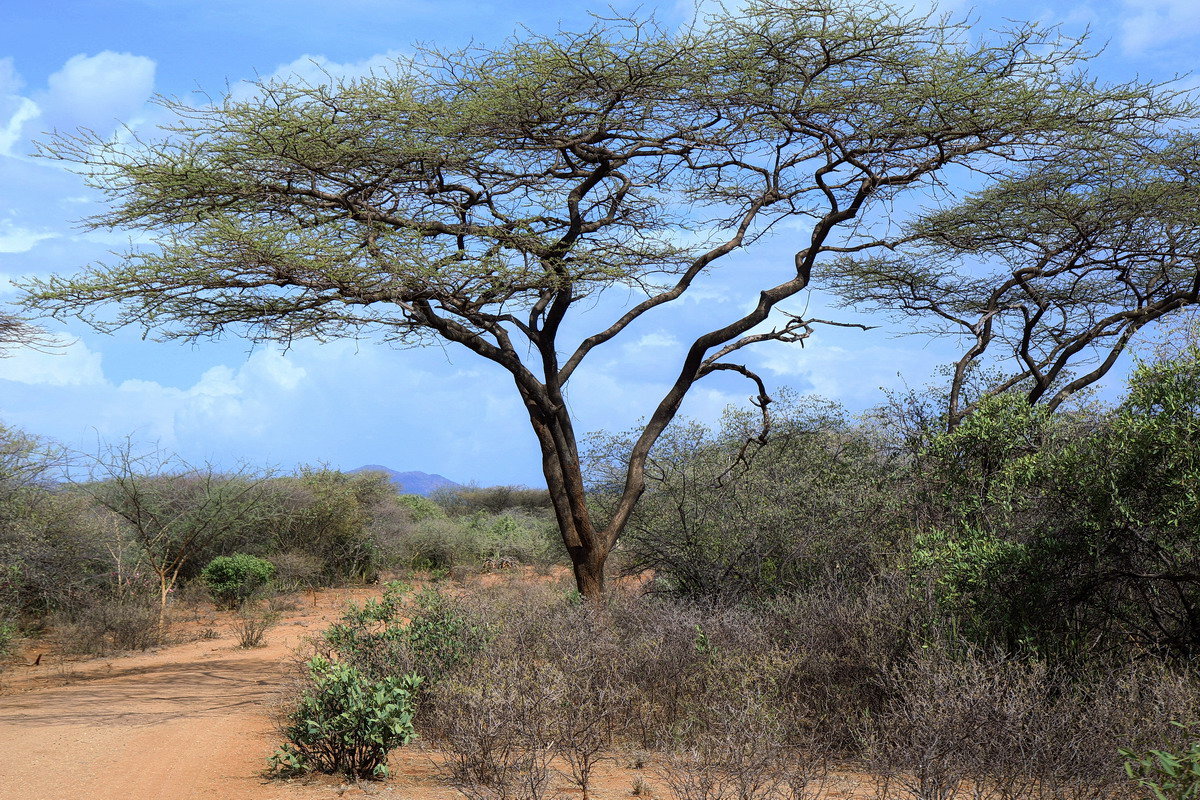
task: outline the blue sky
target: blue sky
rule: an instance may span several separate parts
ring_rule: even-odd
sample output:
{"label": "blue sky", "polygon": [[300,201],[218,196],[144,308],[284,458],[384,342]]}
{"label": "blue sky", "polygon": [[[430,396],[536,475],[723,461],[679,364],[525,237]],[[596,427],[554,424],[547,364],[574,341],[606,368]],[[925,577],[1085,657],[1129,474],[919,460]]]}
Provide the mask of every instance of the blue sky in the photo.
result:
{"label": "blue sky", "polygon": [[[450,349],[394,350],[367,342],[299,343],[287,352],[234,339],[193,345],[146,341],[136,329],[103,336],[82,324],[50,323],[65,344],[54,353],[22,352],[0,362],[0,421],[84,450],[127,435],[174,450],[189,461],[231,465],[239,461],[287,469],[308,462],[350,468],[369,463],[436,472],[461,482],[539,484],[538,460],[524,413],[506,374],[469,354]],[[68,273],[128,243],[125,234],[82,231],[76,221],[97,210],[97,198],[74,174],[28,155],[43,130],[85,127],[109,134],[119,122],[146,131],[162,120],[160,110],[147,102],[154,93],[183,97],[198,89],[217,95],[256,75],[364,72],[420,42],[449,46],[497,41],[522,25],[538,30],[584,27],[589,11],[642,9],[676,25],[692,12],[681,3],[476,2],[417,0],[237,0],[4,0],[0,5],[0,301],[13,297],[10,281],[26,274]],[[650,319],[593,355],[593,363],[573,380],[570,398],[581,431],[627,429],[648,413],[660,396],[688,333],[754,299],[745,276],[780,276],[792,252],[787,230],[732,263],[741,284],[720,273],[677,309]],[[1110,0],[1089,3],[986,1],[972,7],[985,26],[1003,17],[1061,22],[1075,33],[1090,25],[1096,42],[1109,44],[1094,68],[1105,79],[1162,79],[1197,69],[1200,5],[1196,0]],[[820,393],[860,410],[881,400],[880,386],[923,385],[949,353],[946,345],[897,335],[898,328],[870,332],[822,331],[804,349],[773,345],[747,356],[773,386]],[[684,410],[687,415],[714,421],[727,404],[745,402],[750,387],[731,379],[697,385]],[[583,326],[603,327],[603,305],[582,320]]]}

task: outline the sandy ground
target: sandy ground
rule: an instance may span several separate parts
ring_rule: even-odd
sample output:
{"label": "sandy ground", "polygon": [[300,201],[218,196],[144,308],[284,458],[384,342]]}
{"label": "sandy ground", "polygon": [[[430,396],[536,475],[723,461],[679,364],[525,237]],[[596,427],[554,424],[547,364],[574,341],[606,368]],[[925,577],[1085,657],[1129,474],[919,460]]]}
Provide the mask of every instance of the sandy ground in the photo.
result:
{"label": "sandy ground", "polygon": [[[346,791],[340,781],[320,781],[306,785],[267,780],[260,776],[277,741],[272,714],[280,683],[289,672],[295,647],[337,615],[349,600],[378,592],[369,590],[334,590],[303,596],[286,622],[268,632],[266,647],[247,650],[237,647],[229,616],[211,614],[204,620],[185,621],[178,629],[212,627],[220,638],[192,641],[144,653],[72,663],[48,651],[38,666],[11,665],[0,678],[0,798],[7,800],[128,800],[214,798],[299,798],[336,796]],[[31,660],[39,650],[33,648],[24,655]]]}
{"label": "sandy ground", "polygon": [[[398,750],[390,761],[392,776],[388,781],[351,784],[327,775],[297,782],[264,778],[266,759],[280,742],[274,720],[281,685],[295,670],[296,648],[338,616],[348,603],[379,594],[376,588],[326,590],[301,596],[285,621],[267,633],[266,646],[249,650],[238,648],[230,616],[209,611],[183,619],[174,629],[185,638],[209,627],[219,637],[189,641],[150,652],[73,662],[36,646],[26,650],[25,660],[0,673],[0,800],[300,800],[371,795],[419,800],[461,800],[461,796],[438,774],[436,755],[414,745]],[[590,797],[596,800],[628,799],[640,779],[642,797],[666,798],[669,794],[650,771],[632,769],[618,761],[600,766]],[[564,783],[558,793],[567,800],[580,794]],[[864,793],[847,788],[829,792],[829,798]],[[41,664],[27,666],[42,651]]]}

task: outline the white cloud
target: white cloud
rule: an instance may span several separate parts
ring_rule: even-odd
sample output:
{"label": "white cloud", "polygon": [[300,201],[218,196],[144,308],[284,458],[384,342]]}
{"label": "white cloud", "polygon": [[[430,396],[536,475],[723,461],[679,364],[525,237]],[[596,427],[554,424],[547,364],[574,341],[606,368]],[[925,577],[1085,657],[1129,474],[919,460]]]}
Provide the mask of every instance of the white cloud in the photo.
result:
{"label": "white cloud", "polygon": [[78,54],[70,58],[63,67],[48,78],[48,91],[38,96],[48,122],[59,127],[84,126],[109,130],[116,121],[128,121],[141,110],[153,92],[156,64],[152,59],[127,53],[104,51],[93,56]]}
{"label": "white cloud", "polygon": [[185,388],[167,386],[152,380],[130,379],[116,385],[105,376],[101,354],[88,348],[86,344],[60,337],[56,346],[45,351],[22,349],[0,362],[0,381],[47,387],[69,387],[87,393],[90,421],[102,436],[121,436],[135,430],[150,434],[169,446],[181,438],[219,436],[235,438],[260,434],[275,421],[275,403],[299,388],[308,373],[275,348],[258,349],[240,366],[217,365],[207,369],[193,385]]}
{"label": "white cloud", "polygon": [[323,83],[333,79],[344,79],[367,76],[372,73],[385,73],[394,69],[397,62],[405,57],[401,51],[392,50],[385,53],[375,54],[356,62],[335,62],[322,55],[304,55],[287,64],[279,66],[270,77],[283,79],[295,78],[314,83]]}
{"label": "white cloud", "polygon": [[1141,54],[1169,41],[1200,33],[1200,4],[1193,0],[1123,0],[1121,45],[1127,54]]}
{"label": "white cloud", "polygon": [[[397,62],[408,58],[402,51],[393,50],[376,54],[356,62],[336,62],[323,55],[303,55],[288,63],[279,65],[275,70],[261,79],[265,83],[287,83],[307,85],[324,85],[374,74],[381,76],[394,73]],[[232,87],[231,96],[237,100],[250,100],[258,95],[257,81],[246,81]]]}
{"label": "white cloud", "polygon": [[49,347],[42,349],[23,348],[15,351],[8,357],[0,361],[0,379],[24,384],[61,387],[104,386],[101,354],[89,350],[85,345],[66,336],[58,336]]}
{"label": "white cloud", "polygon": [[806,347],[784,344],[764,344],[758,351],[758,365],[784,380],[800,379],[809,385],[798,388],[853,406],[876,403],[880,399],[879,388],[898,385],[898,372],[921,383],[937,361],[935,355],[920,349],[870,345],[846,347],[826,342],[817,342]]}
{"label": "white cloud", "polygon": [[640,350],[648,348],[665,348],[678,347],[680,343],[677,337],[670,333],[665,331],[658,331],[643,335],[637,340],[629,345],[629,348],[633,350]]}
{"label": "white cloud", "polygon": [[125,395],[141,395],[157,404],[165,412],[171,412],[174,431],[180,435],[228,436],[259,435],[275,420],[273,410],[280,395],[295,391],[307,374],[305,369],[295,364],[275,348],[263,348],[255,352],[237,369],[222,364],[209,368],[194,385],[186,389],[164,387],[154,382],[135,380],[122,383],[118,391]]}
{"label": "white cloud", "polygon": [[41,108],[29,98],[15,98],[15,108],[0,130],[0,155],[7,156],[19,156],[17,145],[22,138],[22,133],[26,124],[41,115]]}
{"label": "white cloud", "polygon": [[23,81],[20,77],[15,68],[15,61],[10,57],[0,58],[0,95],[17,95],[23,86]]}
{"label": "white cloud", "polygon": [[17,72],[12,58],[0,59],[0,155],[7,156],[15,155],[15,146],[20,139],[22,130],[26,123],[40,115],[40,108],[31,99],[19,95],[24,83]]}
{"label": "white cloud", "polygon": [[39,231],[17,226],[9,220],[0,220],[0,253],[24,253],[32,249],[38,242],[49,239],[56,238],[59,234],[49,231]]}

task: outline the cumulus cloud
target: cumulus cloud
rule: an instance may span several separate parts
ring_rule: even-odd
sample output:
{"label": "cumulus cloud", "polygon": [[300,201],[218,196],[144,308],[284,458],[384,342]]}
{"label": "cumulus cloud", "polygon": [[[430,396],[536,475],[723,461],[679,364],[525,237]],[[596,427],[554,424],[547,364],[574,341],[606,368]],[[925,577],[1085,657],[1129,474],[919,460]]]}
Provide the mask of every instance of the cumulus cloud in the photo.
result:
{"label": "cumulus cloud", "polygon": [[[399,50],[391,50],[384,53],[376,54],[356,62],[336,62],[323,55],[305,54],[287,63],[279,65],[274,71],[262,78],[265,83],[286,83],[310,85],[323,85],[370,75],[386,75],[395,71],[396,63],[408,57]],[[250,100],[259,94],[257,82],[247,81],[232,87],[231,96],[238,100]]]}
{"label": "cumulus cloud", "polygon": [[24,253],[32,249],[39,241],[55,238],[60,234],[51,231],[41,230],[36,230],[20,226],[8,219],[0,220],[0,253]]}
{"label": "cumulus cloud", "polygon": [[116,384],[105,375],[101,354],[79,341],[59,337],[55,346],[42,350],[23,349],[0,362],[0,384],[4,381],[53,389],[71,388],[75,397],[86,397],[92,424],[104,436],[121,436],[133,430],[145,431],[168,444],[190,436],[237,437],[259,434],[273,421],[275,403],[302,384],[307,372],[274,347],[257,350],[239,367],[220,365],[209,368],[191,387],[175,387],[144,379],[130,379]]}
{"label": "cumulus cloud", "polygon": [[55,336],[45,349],[20,349],[0,362],[0,380],[11,381],[24,384],[59,387],[101,386],[105,383],[101,355],[90,350],[80,343],[66,336]]}
{"label": "cumulus cloud", "polygon": [[103,51],[95,55],[78,54],[68,59],[62,67],[48,77],[46,88],[23,95],[24,84],[11,58],[0,59],[0,156],[19,157],[28,147],[25,141],[35,120],[40,130],[86,127],[103,132],[112,131],[119,122],[136,122],[153,92],[156,64],[152,59],[127,53]]}
{"label": "cumulus cloud", "polygon": [[1122,0],[1122,34],[1121,43],[1125,52],[1131,54],[1141,54],[1169,41],[1193,35],[1200,31],[1200,5],[1193,0]]}
{"label": "cumulus cloud", "polygon": [[16,146],[21,137],[21,133],[26,123],[40,115],[40,110],[35,102],[20,94],[24,84],[17,72],[12,58],[0,59],[0,155],[9,156],[14,155]]}
{"label": "cumulus cloud", "polygon": [[127,121],[141,109],[153,92],[156,64],[152,59],[127,53],[104,51],[93,56],[78,54],[70,58],[63,67],[48,78],[48,90],[39,98],[47,119],[55,125],[87,126],[106,128],[118,121]]}
{"label": "cumulus cloud", "polygon": [[818,343],[804,348],[786,344],[764,345],[758,351],[758,365],[784,381],[802,381],[801,389],[854,406],[869,405],[879,401],[879,388],[897,385],[899,373],[919,383],[926,378],[942,354],[935,355],[920,349],[872,345],[848,347],[830,343]]}
{"label": "cumulus cloud", "polygon": [[384,53],[376,54],[355,62],[335,62],[322,55],[304,55],[287,64],[279,66],[273,74],[272,78],[298,78],[309,82],[318,83],[333,79],[345,79],[365,76],[374,73],[386,72],[393,69],[397,61],[405,57],[399,50],[391,50]]}

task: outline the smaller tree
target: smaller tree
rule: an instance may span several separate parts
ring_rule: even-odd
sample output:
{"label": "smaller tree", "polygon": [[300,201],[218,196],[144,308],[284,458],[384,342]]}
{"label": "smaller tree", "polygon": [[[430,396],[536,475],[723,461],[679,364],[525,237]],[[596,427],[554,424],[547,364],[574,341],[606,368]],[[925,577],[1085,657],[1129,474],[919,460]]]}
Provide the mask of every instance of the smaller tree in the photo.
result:
{"label": "smaller tree", "polygon": [[941,600],[958,616],[958,631],[985,644],[1071,654],[1085,647],[1116,647],[1192,659],[1200,652],[1200,394],[1200,347],[1194,340],[1167,357],[1139,365],[1132,374],[1127,395],[1116,408],[1050,416],[1015,396],[994,396],[933,446],[945,474],[945,501],[953,506],[954,520],[922,538],[916,551],[917,566],[932,574]]}
{"label": "smaller tree", "polygon": [[257,522],[262,512],[259,503],[264,477],[244,468],[228,473],[217,472],[212,466],[195,467],[160,451],[137,455],[128,441],[121,445],[105,447],[94,457],[82,488],[99,504],[121,518],[141,551],[145,562],[157,577],[159,592],[159,628],[164,628],[167,602],[182,572],[206,548]]}
{"label": "smaller tree", "polygon": [[[722,430],[716,432],[696,423],[676,424],[662,436],[647,464],[648,490],[631,519],[622,543],[627,566],[632,573],[653,570],[670,593],[700,599],[735,599],[787,592],[808,587],[832,570],[861,576],[870,571],[884,543],[902,536],[901,474],[871,427],[853,421],[839,405],[816,398],[785,396],[772,406],[770,438],[758,438],[761,423],[755,410],[728,410]],[[616,479],[631,441],[622,437],[596,437],[590,472],[600,481]],[[613,501],[615,492],[601,484],[594,487],[601,507]]]}
{"label": "smaller tree", "polygon": [[386,476],[380,473],[346,473],[324,468],[302,467],[296,475],[273,480],[265,489],[264,505],[271,509],[273,534],[272,548],[278,552],[293,551],[306,553],[319,559],[326,579],[374,579],[378,569],[378,543],[371,527],[373,521],[388,505],[397,503],[395,491]]}
{"label": "smaller tree", "polygon": [[[1053,412],[1078,391],[1105,377],[1141,328],[1200,302],[1200,134],[1185,132],[1170,138],[1129,142],[1097,159],[1081,153],[1035,164],[954,205],[922,216],[906,226],[907,251],[845,260],[826,274],[826,284],[854,307],[873,306],[915,323],[919,333],[958,336],[967,346],[952,366],[946,422],[953,429],[988,396],[1014,391]],[[1000,369],[988,387],[971,392],[981,374]]]}

